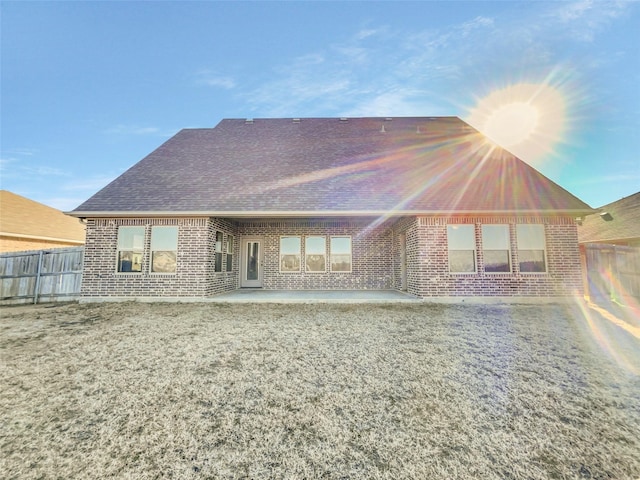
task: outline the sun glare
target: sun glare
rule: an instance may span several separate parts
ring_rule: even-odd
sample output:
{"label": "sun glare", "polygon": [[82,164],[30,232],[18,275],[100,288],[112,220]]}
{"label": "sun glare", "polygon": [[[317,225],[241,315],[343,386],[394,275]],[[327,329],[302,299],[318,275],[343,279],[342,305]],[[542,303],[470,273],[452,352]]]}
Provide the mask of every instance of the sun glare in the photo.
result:
{"label": "sun glare", "polygon": [[564,98],[556,89],[546,84],[536,84],[522,83],[495,91],[479,101],[469,114],[467,122],[476,128],[493,141],[529,163],[541,163],[549,159],[557,144],[562,140],[565,133],[566,113]]}

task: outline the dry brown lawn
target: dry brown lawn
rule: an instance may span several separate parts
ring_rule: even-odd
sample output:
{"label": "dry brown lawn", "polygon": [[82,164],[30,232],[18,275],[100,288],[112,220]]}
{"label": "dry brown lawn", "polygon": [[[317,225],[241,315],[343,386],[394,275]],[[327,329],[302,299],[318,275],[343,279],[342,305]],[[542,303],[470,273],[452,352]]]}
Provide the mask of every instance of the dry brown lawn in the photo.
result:
{"label": "dry brown lawn", "polygon": [[126,478],[429,479],[505,479],[640,478],[640,343],[633,335],[589,309],[566,306],[491,306],[410,304],[366,305],[164,304],[120,303],[5,307],[0,322],[0,469],[2,478]]}

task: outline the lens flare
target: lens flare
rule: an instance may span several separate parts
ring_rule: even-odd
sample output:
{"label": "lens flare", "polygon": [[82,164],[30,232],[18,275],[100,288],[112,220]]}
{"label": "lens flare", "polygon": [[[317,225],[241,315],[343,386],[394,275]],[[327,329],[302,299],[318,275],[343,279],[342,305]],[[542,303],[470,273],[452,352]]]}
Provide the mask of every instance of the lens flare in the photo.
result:
{"label": "lens flare", "polygon": [[567,128],[566,102],[560,91],[546,83],[521,83],[496,90],[478,101],[465,120],[493,141],[528,163],[538,165],[551,158],[558,144],[563,141]]}

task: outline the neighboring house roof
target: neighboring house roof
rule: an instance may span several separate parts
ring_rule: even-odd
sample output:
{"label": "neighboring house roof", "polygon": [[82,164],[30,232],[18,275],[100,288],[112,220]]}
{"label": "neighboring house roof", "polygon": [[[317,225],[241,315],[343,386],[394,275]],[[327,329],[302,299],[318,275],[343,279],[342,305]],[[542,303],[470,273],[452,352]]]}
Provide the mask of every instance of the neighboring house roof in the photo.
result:
{"label": "neighboring house roof", "polygon": [[505,150],[498,147],[457,117],[405,117],[401,118],[369,118],[235,119],[224,119],[213,129],[184,129],[70,213],[78,217],[95,216],[158,214],[177,215],[200,214],[235,217],[252,216],[364,215],[475,212],[537,212],[582,214],[593,211],[589,206]]}
{"label": "neighboring house roof", "polygon": [[67,215],[56,209],[5,190],[0,190],[0,235],[9,237],[33,239],[82,244],[85,242],[85,228],[78,219]]}
{"label": "neighboring house roof", "polygon": [[624,243],[638,241],[640,240],[640,192],[639,192],[606,205],[598,209],[598,213],[586,216],[578,229],[579,243]]}

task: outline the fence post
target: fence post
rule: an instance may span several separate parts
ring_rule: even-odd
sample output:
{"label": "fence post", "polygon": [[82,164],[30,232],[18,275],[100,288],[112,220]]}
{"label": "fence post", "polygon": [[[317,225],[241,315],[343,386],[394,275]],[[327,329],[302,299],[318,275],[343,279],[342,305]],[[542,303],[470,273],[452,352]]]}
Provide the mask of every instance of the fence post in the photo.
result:
{"label": "fence post", "polygon": [[40,250],[36,277],[34,293],[34,304],[37,304],[39,292],[41,273],[42,266],[43,260],[43,255],[44,251]]}

